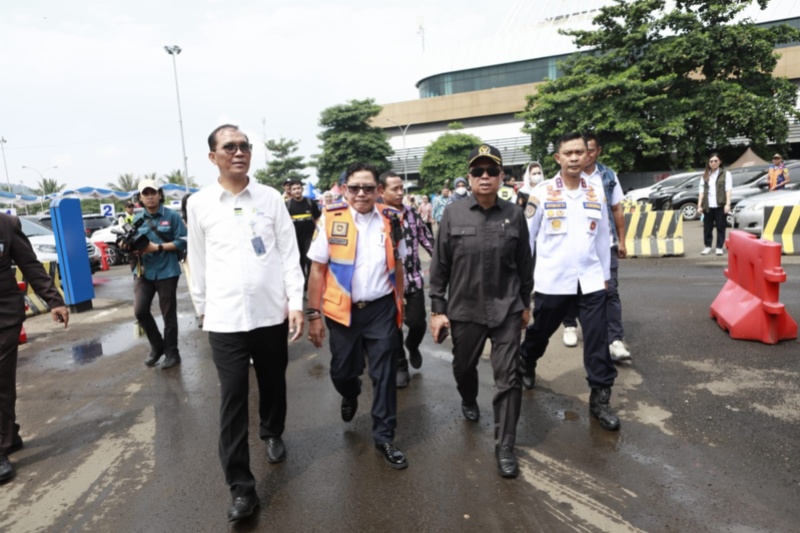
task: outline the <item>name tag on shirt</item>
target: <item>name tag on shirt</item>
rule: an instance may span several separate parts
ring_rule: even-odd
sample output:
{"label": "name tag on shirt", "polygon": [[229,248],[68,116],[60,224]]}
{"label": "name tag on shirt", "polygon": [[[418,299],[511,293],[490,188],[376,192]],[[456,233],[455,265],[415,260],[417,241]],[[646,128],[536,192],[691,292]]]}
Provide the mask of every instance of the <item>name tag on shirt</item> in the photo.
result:
{"label": "name tag on shirt", "polygon": [[266,252],[265,246],[261,237],[258,236],[251,239],[252,246],[257,256],[263,256]]}
{"label": "name tag on shirt", "polygon": [[597,202],[584,202],[584,208],[590,210],[601,210],[601,204]]}

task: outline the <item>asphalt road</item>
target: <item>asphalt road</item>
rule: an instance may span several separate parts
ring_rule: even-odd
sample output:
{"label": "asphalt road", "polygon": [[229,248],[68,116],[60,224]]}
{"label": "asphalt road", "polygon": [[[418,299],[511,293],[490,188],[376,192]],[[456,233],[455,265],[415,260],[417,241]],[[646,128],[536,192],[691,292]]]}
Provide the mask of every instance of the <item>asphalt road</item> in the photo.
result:
{"label": "asphalt road", "polygon": [[[700,257],[699,223],[686,224],[686,257],[624,260],[619,268],[624,322],[633,362],[623,365],[611,401],[623,421],[620,433],[605,432],[588,415],[588,392],[579,349],[565,349],[557,332],[538,370],[537,388],[524,394],[517,449],[523,473],[516,481],[499,478],[494,460],[491,417],[492,377],[488,360],[481,361],[480,423],[464,421],[450,366],[449,346],[435,346],[426,335],[423,366],[399,395],[397,443],[408,456],[410,467],[402,472],[388,468],[371,445],[370,387],[366,386],[356,419],[347,425],[339,417],[339,399],[328,377],[329,352],[302,340],[290,346],[288,416],[285,436],[289,458],[280,465],[269,465],[257,435],[256,394],[251,393],[251,460],[262,508],[256,518],[233,527],[237,531],[509,531],[588,532],[611,531],[756,533],[797,531],[800,488],[800,348],[796,339],[772,346],[732,339],[709,318],[709,307],[724,283],[723,269],[728,258]],[[123,266],[98,274],[94,310],[74,316],[66,333],[42,316],[25,322],[31,341],[20,349],[17,414],[27,446],[10,457],[18,470],[14,480],[0,487],[0,531],[110,531],[125,532],[226,531],[229,497],[217,456],[219,386],[205,335],[197,326],[185,286],[180,297],[180,339],[184,364],[167,371],[145,368],[146,340],[133,338],[131,282]],[[783,259],[789,280],[781,286],[781,300],[795,320],[800,318],[800,256]]]}

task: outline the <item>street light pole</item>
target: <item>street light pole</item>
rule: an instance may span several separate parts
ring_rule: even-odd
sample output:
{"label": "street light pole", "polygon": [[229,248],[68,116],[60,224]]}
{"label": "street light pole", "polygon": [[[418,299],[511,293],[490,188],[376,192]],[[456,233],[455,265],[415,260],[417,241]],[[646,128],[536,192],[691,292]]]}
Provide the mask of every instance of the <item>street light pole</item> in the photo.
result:
{"label": "street light pole", "polygon": [[[42,200],[45,195],[44,192],[45,179],[43,173],[36,169],[32,167],[23,165],[21,168],[31,170],[39,174],[41,181],[42,189],[42,193],[40,196],[40,206],[43,212],[44,211],[43,200]],[[57,169],[57,166],[53,166],[45,169],[45,171],[52,169]],[[26,214],[27,212],[27,203],[26,205]]]}
{"label": "street light pole", "polygon": [[172,56],[176,89],[181,137],[183,157],[184,167],[184,176],[186,193],[189,194],[188,170],[187,155],[186,157],[184,134],[183,129],[181,108],[179,91],[176,62],[176,55],[180,54],[182,50],[179,46],[175,45],[173,46],[164,46],[165,51]]}
{"label": "street light pole", "polygon": [[11,193],[11,189],[9,176],[7,166],[3,145],[7,142],[4,138],[5,137],[0,136],[0,151],[2,151],[3,163],[4,163],[5,173],[7,181],[8,188],[8,192]]}
{"label": "street light pole", "polygon": [[395,121],[387,118],[385,120],[392,123],[397,126],[400,130],[402,135],[403,142],[404,156],[404,190],[407,190],[408,186],[407,179],[407,158],[408,156],[406,148],[406,133],[408,129],[412,124],[412,123],[407,124],[404,129],[399,123]]}

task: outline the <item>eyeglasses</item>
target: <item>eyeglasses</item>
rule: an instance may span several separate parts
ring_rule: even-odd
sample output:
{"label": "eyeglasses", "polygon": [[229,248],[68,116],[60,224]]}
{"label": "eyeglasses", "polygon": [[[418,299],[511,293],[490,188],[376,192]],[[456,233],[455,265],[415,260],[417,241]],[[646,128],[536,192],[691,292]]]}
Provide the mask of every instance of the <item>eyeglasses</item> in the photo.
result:
{"label": "eyeglasses", "polygon": [[472,177],[478,178],[481,177],[486,173],[491,177],[498,177],[501,172],[501,168],[497,166],[477,166],[470,168],[469,173]]}
{"label": "eyeglasses", "polygon": [[243,154],[247,154],[251,152],[252,148],[252,144],[246,143],[244,142],[239,144],[231,143],[226,144],[221,147],[224,152],[230,155],[234,155],[237,151],[238,148]]}
{"label": "eyeglasses", "polygon": [[365,194],[370,194],[375,192],[377,187],[376,185],[347,185],[348,191],[352,194],[358,194],[360,190],[363,190]]}

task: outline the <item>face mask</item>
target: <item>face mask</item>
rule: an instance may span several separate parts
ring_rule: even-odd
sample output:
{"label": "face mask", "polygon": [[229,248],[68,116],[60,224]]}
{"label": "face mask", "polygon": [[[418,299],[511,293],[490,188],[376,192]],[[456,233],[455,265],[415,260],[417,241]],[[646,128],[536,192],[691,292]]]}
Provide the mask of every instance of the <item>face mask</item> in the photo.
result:
{"label": "face mask", "polygon": [[460,187],[455,189],[455,194],[456,194],[460,196],[465,196],[467,192],[466,188],[464,187]]}

